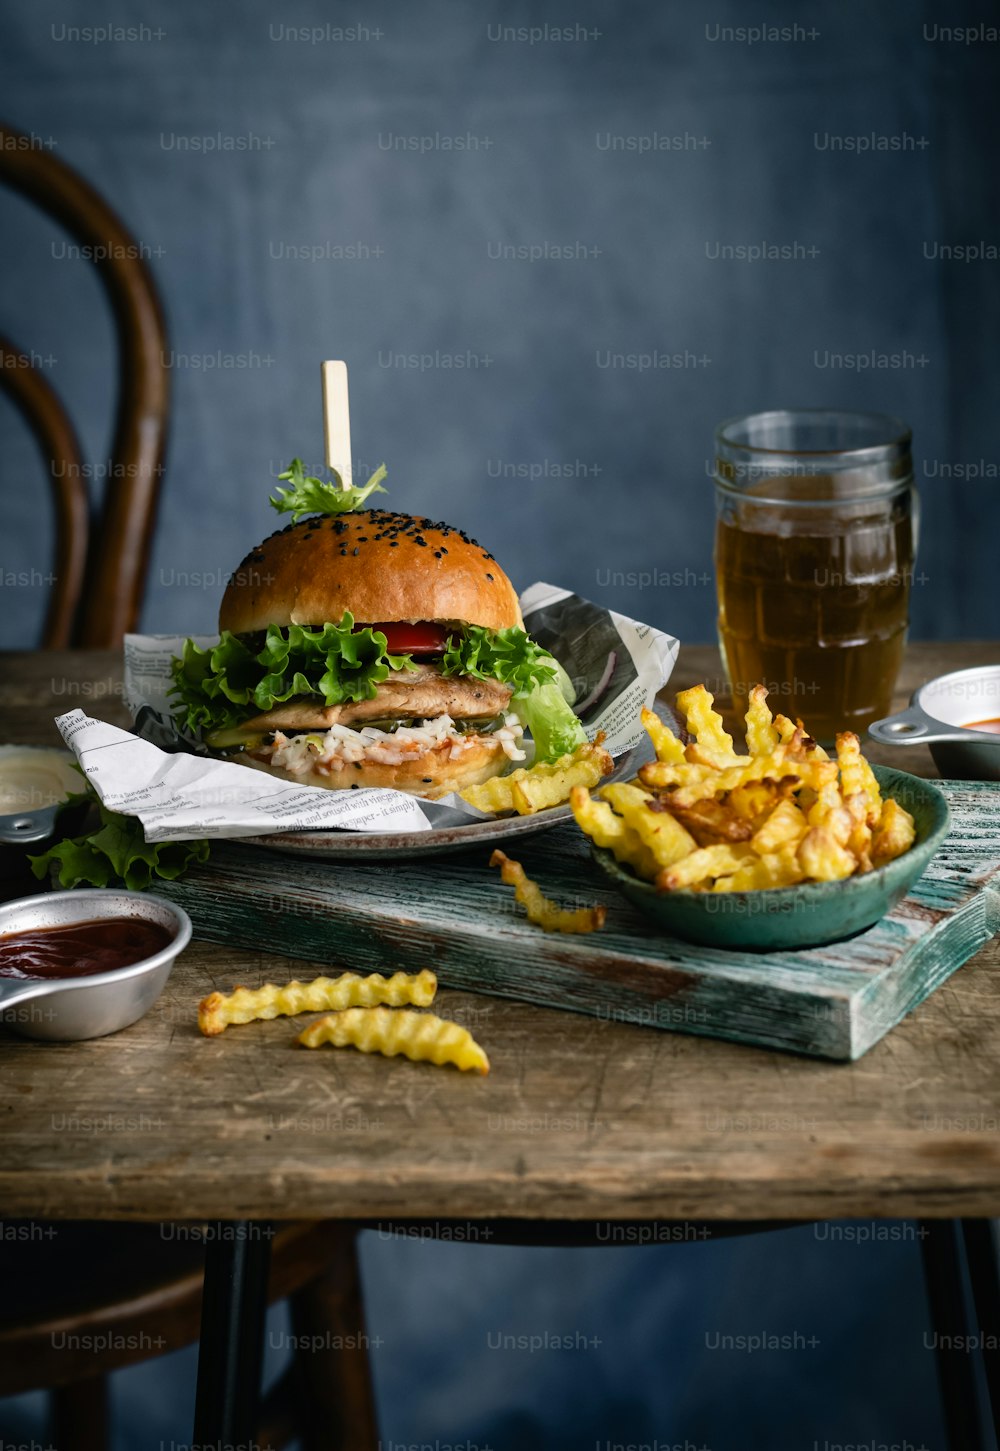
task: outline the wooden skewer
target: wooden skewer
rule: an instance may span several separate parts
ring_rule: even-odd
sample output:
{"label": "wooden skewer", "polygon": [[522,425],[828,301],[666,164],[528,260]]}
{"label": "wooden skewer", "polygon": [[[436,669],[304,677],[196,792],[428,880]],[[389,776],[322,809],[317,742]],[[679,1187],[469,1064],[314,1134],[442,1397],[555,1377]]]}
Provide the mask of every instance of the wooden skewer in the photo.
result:
{"label": "wooden skewer", "polygon": [[345,361],[324,361],[321,365],[323,401],[325,449],[327,466],[338,476],[342,487],[346,490],[352,486],[352,463],[347,368]]}

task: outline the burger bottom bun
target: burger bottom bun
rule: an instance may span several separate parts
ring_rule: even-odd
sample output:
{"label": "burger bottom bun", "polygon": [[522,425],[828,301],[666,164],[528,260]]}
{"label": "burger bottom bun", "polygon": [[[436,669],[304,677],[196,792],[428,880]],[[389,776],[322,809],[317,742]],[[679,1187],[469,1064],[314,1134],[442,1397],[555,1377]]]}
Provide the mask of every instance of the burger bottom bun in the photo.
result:
{"label": "burger bottom bun", "polygon": [[483,782],[502,773],[508,765],[508,758],[501,743],[487,736],[471,737],[464,749],[453,758],[448,742],[398,764],[389,764],[371,761],[353,763],[333,761],[328,769],[293,773],[244,753],[229,759],[238,763],[299,784],[331,789],[349,789],[353,787],[384,787],[410,793],[432,800]]}

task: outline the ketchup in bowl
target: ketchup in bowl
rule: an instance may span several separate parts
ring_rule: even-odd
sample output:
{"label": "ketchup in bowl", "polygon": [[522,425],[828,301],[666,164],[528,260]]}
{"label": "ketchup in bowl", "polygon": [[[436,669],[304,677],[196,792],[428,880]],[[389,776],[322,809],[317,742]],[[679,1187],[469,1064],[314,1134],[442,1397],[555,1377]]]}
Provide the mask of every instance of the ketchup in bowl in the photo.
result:
{"label": "ketchup in bowl", "polygon": [[1000,734],[1000,718],[989,719],[965,723],[963,728],[982,732]]}
{"label": "ketchup in bowl", "polygon": [[160,924],[142,918],[116,917],[27,930],[0,937],[0,978],[31,979],[59,979],[76,978],[120,970],[156,954],[170,944],[173,935]]}

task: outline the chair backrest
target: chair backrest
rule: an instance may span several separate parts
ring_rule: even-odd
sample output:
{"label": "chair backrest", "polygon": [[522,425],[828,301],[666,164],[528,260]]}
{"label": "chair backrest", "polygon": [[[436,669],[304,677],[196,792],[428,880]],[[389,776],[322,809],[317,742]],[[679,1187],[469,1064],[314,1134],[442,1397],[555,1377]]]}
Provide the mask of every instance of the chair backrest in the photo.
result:
{"label": "chair backrest", "polygon": [[103,498],[97,520],[91,521],[85,475],[75,431],[54,389],[22,348],[0,336],[0,385],[20,408],[39,443],[49,467],[55,505],[56,541],[53,585],[43,637],[45,647],[81,646],[114,647],[137,622],[147,571],[163,468],[169,391],[165,323],[157,291],[137,241],[103,199],[86,181],[39,143],[39,139],[0,124],[0,181],[26,196],[63,225],[93,258],[113,308],[119,347],[119,378],[115,432]]}

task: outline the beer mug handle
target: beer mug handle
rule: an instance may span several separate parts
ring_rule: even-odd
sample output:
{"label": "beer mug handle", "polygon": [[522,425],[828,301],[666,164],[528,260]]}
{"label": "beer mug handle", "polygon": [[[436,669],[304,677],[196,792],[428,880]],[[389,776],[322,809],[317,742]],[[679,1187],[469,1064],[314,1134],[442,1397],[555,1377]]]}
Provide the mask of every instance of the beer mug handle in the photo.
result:
{"label": "beer mug handle", "polygon": [[921,515],[921,497],[915,485],[911,485],[911,522],[913,562],[914,566],[918,555]]}

